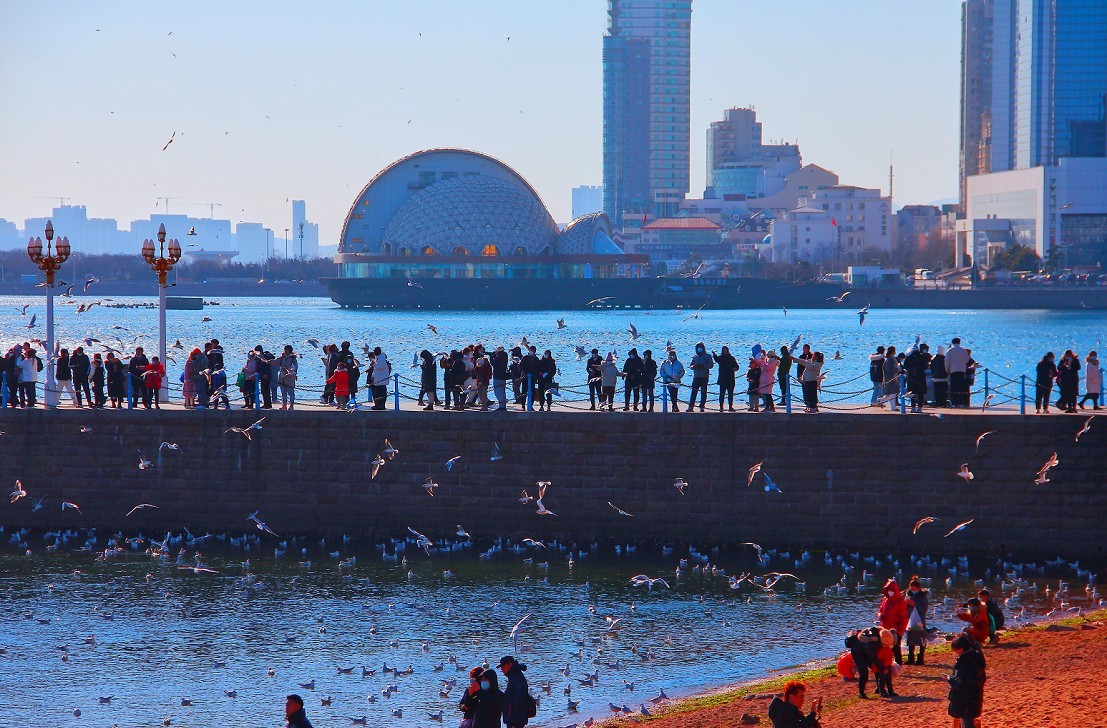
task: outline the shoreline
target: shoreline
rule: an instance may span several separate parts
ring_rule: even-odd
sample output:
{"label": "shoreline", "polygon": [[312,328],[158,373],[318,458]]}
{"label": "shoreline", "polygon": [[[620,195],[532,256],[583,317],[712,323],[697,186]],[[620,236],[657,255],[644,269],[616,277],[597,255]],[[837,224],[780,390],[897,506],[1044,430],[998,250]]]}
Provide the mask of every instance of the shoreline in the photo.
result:
{"label": "shoreline", "polygon": [[[890,724],[881,716],[897,709],[916,711],[918,703],[936,707],[945,715],[946,676],[952,661],[947,641],[933,643],[927,650],[926,674],[914,673],[918,668],[905,666],[903,675],[895,682],[900,698],[860,700],[857,696],[856,680],[844,681],[836,671],[837,657],[816,659],[793,668],[776,671],[771,676],[733,683],[667,702],[664,706],[647,706],[653,716],[648,718],[635,711],[633,715],[607,718],[595,724],[602,727],[624,726],[644,720],[654,725],[688,728],[721,728],[734,725],[771,725],[764,713],[770,701],[789,680],[800,680],[806,683],[808,699],[824,696],[821,724],[864,728],[864,713],[870,713],[873,728]],[[1001,633],[1000,645],[985,647],[989,679],[985,691],[984,721],[995,725],[994,710],[1001,708],[1025,712],[1047,707],[1027,697],[1022,704],[999,704],[1001,694],[1014,683],[998,684],[997,675],[1005,677],[1017,673],[1022,678],[1045,683],[1047,692],[1066,679],[1055,668],[1058,663],[1016,653],[1020,649],[1046,651],[1089,630],[1098,630],[1096,637],[1107,643],[1107,628],[1100,625],[1107,617],[1107,610],[1101,607],[1085,615],[1026,623]],[[1107,672],[1084,663],[1080,672],[1087,678],[1081,686],[1091,695],[1100,695],[1107,684]],[[1083,714],[1062,711],[1061,715],[1051,715],[1050,720],[1064,720],[1058,725],[1075,725],[1086,719]],[[1089,648],[1085,654],[1067,653],[1081,661],[1103,654],[1103,649]],[[937,684],[939,696],[924,694],[935,690],[915,690],[928,682]],[[1020,718],[1018,725],[1041,725],[1044,718]],[[1052,668],[1053,681],[1036,673],[1036,667]],[[1097,703],[1087,707],[1097,719],[1103,712]],[[918,714],[903,712],[898,718],[920,721]],[[1015,673],[1008,671],[1006,662],[1018,662]],[[1062,700],[1053,704],[1066,708]]]}

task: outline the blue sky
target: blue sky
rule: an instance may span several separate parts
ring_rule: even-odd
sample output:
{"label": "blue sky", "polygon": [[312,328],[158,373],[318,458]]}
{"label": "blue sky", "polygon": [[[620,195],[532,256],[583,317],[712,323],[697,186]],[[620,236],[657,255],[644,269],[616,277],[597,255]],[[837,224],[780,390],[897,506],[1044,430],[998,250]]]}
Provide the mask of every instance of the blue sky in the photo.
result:
{"label": "blue sky", "polygon": [[[215,217],[262,222],[278,230],[290,226],[290,197],[307,199],[309,217],[321,224],[321,244],[333,244],[357,191],[384,165],[412,151],[441,145],[478,149],[507,161],[534,184],[559,222],[569,219],[571,186],[601,182],[601,40],[607,20],[604,0],[411,0],[407,2],[24,2],[0,0],[0,99],[0,217],[16,220],[47,213],[60,194],[88,206],[90,215],[128,221],[165,209],[154,198],[175,195],[169,211],[207,216],[206,202],[222,203]],[[887,188],[889,155],[895,151],[897,205],[954,197],[957,187],[960,27],[960,1],[885,0],[694,0],[692,50],[692,195],[703,193],[706,126],[730,106],[756,106],[767,140],[798,141],[805,160],[839,172],[844,183]],[[173,145],[160,151],[175,130]]]}

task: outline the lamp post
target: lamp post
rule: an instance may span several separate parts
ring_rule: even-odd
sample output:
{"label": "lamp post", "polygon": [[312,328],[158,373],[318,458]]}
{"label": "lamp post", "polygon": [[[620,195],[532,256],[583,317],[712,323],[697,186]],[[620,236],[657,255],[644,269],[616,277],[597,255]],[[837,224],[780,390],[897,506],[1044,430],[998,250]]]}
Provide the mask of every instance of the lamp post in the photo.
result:
{"label": "lamp post", "polygon": [[55,274],[69,257],[71,250],[67,236],[59,238],[57,246],[53,248],[54,231],[52,222],[48,220],[45,229],[47,244],[47,252],[45,257],[42,253],[42,239],[37,237],[29,239],[27,253],[33,263],[45,273],[47,302],[46,382],[44,393],[44,406],[48,408],[56,407],[59,398],[55,382],[55,364],[52,359],[54,351],[53,290]]}
{"label": "lamp post", "polygon": [[[150,239],[145,239],[142,246],[142,257],[158,275],[159,293],[159,360],[162,366],[166,365],[167,348],[166,335],[166,298],[167,274],[180,259],[182,254],[180,244],[177,239],[169,239],[168,244],[168,259],[166,255],[166,233],[164,224],[160,224],[157,236],[158,243],[161,248],[157,251],[160,255],[155,255],[155,242]],[[167,401],[168,377],[163,377],[159,398],[163,402]]]}

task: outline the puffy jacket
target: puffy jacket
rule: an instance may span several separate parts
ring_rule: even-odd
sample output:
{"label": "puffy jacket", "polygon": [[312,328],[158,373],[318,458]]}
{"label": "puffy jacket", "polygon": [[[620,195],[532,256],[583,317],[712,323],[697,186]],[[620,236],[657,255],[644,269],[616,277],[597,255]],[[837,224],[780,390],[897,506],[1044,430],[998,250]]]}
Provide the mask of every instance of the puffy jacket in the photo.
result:
{"label": "puffy jacket", "polygon": [[327,384],[334,384],[335,388],[334,392],[335,396],[349,396],[349,385],[348,374],[346,370],[341,369],[335,371],[326,381]]}
{"label": "puffy jacket", "polygon": [[617,386],[619,371],[616,365],[611,362],[605,362],[601,367],[600,371],[601,381],[601,386],[608,387],[613,387]]}
{"label": "puffy jacket", "polygon": [[488,386],[492,378],[492,369],[485,358],[482,363],[475,367],[472,373],[472,378],[478,387]]}
{"label": "puffy jacket", "polygon": [[775,697],[768,708],[768,716],[772,723],[773,728],[817,728],[821,725],[813,712],[805,716],[800,709],[779,697]]}
{"label": "puffy jacket", "polygon": [[91,368],[91,363],[87,354],[81,353],[74,353],[70,358],[70,365],[74,381],[82,382],[88,380]]}
{"label": "puffy jacket", "polygon": [[705,352],[694,355],[690,363],[693,373],[693,379],[707,379],[710,375],[710,371],[714,366],[711,355]]}
{"label": "puffy jacket", "polygon": [[507,685],[504,691],[503,714],[504,723],[511,726],[524,725],[529,721],[529,685],[524,674],[527,665],[515,662],[507,673]]}
{"label": "puffy jacket", "polygon": [[642,373],[642,360],[636,355],[627,357],[621,372],[625,375],[625,383],[627,387],[635,387],[640,384]]}
{"label": "puffy jacket", "polygon": [[658,374],[658,362],[652,358],[643,358],[642,363],[642,385],[649,389],[652,389]]}
{"label": "puffy jacket", "polygon": [[884,586],[883,592],[885,595],[878,609],[877,616],[882,627],[896,631],[897,635],[902,636],[906,630],[908,619],[907,603],[902,594],[898,585],[893,579],[889,579]]}
{"label": "puffy jacket", "polygon": [[372,378],[371,382],[373,386],[387,386],[391,377],[391,368],[389,363],[385,354],[381,353],[376,358],[372,366]]}
{"label": "puffy jacket", "polygon": [[151,390],[160,389],[165,373],[165,368],[161,363],[155,364],[148,364],[143,374],[143,383],[146,388]]}
{"label": "puffy jacket", "polygon": [[721,386],[734,388],[736,378],[735,374],[739,367],[738,362],[732,354],[725,353],[718,355],[713,355],[713,359],[718,366],[718,382]]}
{"label": "puffy jacket", "polygon": [[680,383],[685,373],[685,369],[679,360],[673,359],[667,359],[660,365],[660,373],[664,383],[674,385]]}
{"label": "puffy jacket", "polygon": [[957,659],[949,678],[950,690],[948,696],[951,715],[955,713],[960,717],[974,717],[979,715],[983,697],[983,691],[986,680],[986,662],[982,651],[974,649],[966,649]]}
{"label": "puffy jacket", "polygon": [[982,605],[975,607],[970,607],[967,612],[961,611],[957,613],[958,618],[970,624],[965,630],[972,637],[982,644],[988,640],[990,633],[990,624],[986,608]]}
{"label": "puffy jacket", "polygon": [[776,372],[779,365],[779,359],[773,358],[763,357],[760,366],[760,375],[759,388],[760,394],[772,395],[776,377]]}
{"label": "puffy jacket", "polygon": [[41,369],[41,363],[37,356],[25,357],[18,360],[17,365],[19,372],[18,381],[24,383],[38,382],[38,374]]}

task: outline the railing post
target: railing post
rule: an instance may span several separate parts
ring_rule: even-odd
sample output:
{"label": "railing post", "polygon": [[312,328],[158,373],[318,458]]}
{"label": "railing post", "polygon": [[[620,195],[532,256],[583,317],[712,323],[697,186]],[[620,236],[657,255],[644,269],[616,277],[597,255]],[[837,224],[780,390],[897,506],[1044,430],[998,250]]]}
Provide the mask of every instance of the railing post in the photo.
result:
{"label": "railing post", "polygon": [[255,403],[254,410],[260,410],[261,404],[261,393],[260,376],[255,372],[254,376],[255,382]]}
{"label": "railing post", "polygon": [[1101,407],[1107,404],[1105,401],[1105,395],[1107,395],[1107,383],[1103,382],[1104,368],[1099,368],[1101,380],[1101,384],[1099,401],[1097,402]]}
{"label": "railing post", "polygon": [[393,373],[394,385],[394,411],[400,411],[399,390],[399,385],[398,381],[399,377],[398,373]]}
{"label": "railing post", "polygon": [[791,414],[792,410],[791,391],[790,381],[785,380],[786,386],[784,394],[784,398],[785,410],[787,414]]}
{"label": "railing post", "polygon": [[528,411],[532,410],[533,406],[533,374],[527,374],[527,387],[526,406]]}
{"label": "railing post", "polygon": [[663,414],[668,412],[668,383],[663,380],[662,393],[662,410]]}
{"label": "railing post", "polygon": [[133,385],[133,375],[129,372],[127,372],[125,382],[126,380],[126,390],[128,405],[128,410],[132,410],[134,406]]}
{"label": "railing post", "polygon": [[989,377],[989,369],[985,367],[983,371],[984,375],[984,395],[986,401],[990,394]]}
{"label": "railing post", "polygon": [[1025,375],[1021,375],[1020,388],[1020,415],[1026,415],[1026,386],[1027,376]]}
{"label": "railing post", "polygon": [[906,414],[906,375],[902,373],[899,376],[899,382],[900,386],[899,390],[900,406],[900,414]]}

